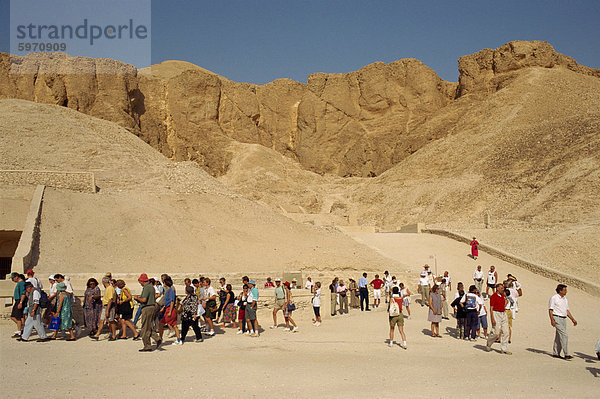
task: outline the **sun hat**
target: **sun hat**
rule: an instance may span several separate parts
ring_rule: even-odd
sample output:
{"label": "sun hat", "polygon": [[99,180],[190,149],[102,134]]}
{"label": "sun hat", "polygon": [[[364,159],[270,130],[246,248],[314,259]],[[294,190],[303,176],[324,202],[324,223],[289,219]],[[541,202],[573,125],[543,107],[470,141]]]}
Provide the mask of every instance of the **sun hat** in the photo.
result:
{"label": "sun hat", "polygon": [[32,276],[34,275],[34,271],[31,269],[27,271],[26,274],[28,275],[32,275]]}
{"label": "sun hat", "polygon": [[146,282],[150,280],[149,279],[147,275],[148,274],[142,273],[139,278],[138,281]]}
{"label": "sun hat", "polygon": [[58,291],[65,291],[66,289],[66,284],[63,282],[61,282],[57,284],[55,288]]}
{"label": "sun hat", "polygon": [[288,287],[288,288],[292,285],[287,281],[282,284]]}
{"label": "sun hat", "polygon": [[53,274],[49,276],[48,279],[51,280],[55,280],[55,276]]}
{"label": "sun hat", "polygon": [[422,272],[420,275],[423,277],[427,276],[427,273],[426,272]]}
{"label": "sun hat", "polygon": [[249,282],[247,283],[254,285],[256,285],[255,281],[253,280],[249,280]]}
{"label": "sun hat", "polygon": [[279,281],[280,283],[281,279],[279,278],[275,278],[275,282]]}

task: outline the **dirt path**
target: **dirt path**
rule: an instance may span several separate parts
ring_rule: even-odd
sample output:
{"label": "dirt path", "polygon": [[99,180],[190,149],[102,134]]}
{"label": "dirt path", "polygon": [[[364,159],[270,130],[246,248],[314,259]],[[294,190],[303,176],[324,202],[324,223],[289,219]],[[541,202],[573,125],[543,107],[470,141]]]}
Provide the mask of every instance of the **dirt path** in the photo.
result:
{"label": "dirt path", "polygon": [[[141,343],[131,341],[97,342],[82,338],[76,342],[57,341],[45,344],[16,342],[8,338],[14,329],[5,321],[0,329],[1,368],[7,397],[29,397],[43,392],[46,397],[105,397],[125,394],[133,398],[168,392],[174,396],[193,395],[199,397],[271,397],[279,395],[290,397],[391,397],[408,396],[412,398],[438,397],[495,398],[500,397],[595,398],[600,387],[600,363],[592,350],[600,335],[600,300],[573,289],[568,294],[571,308],[580,325],[575,328],[569,325],[569,345],[575,358],[570,362],[550,357],[554,332],[549,324],[546,307],[556,283],[482,254],[477,263],[467,257],[469,247],[437,236],[398,234],[359,234],[354,236],[418,272],[425,262],[432,264],[431,254],[437,256],[439,270],[449,270],[455,284],[459,280],[470,283],[470,275],[478,262],[486,269],[492,261],[497,267],[500,275],[515,274],[524,285],[524,293],[513,331],[512,356],[501,355],[496,347],[490,354],[484,351],[484,342],[480,340],[474,343],[456,340],[451,335],[455,326],[454,318],[441,324],[443,339],[430,338],[425,309],[413,301],[412,316],[405,324],[408,340],[408,350],[384,345],[388,332],[387,315],[382,307],[371,312],[351,311],[349,315],[329,317],[328,295],[322,296],[324,323],[319,328],[311,325],[312,310],[305,308],[293,314],[301,329],[297,334],[268,329],[272,321],[268,311],[259,312],[259,320],[266,329],[258,339],[237,335],[230,329],[220,330],[217,335],[200,344],[189,341],[181,347],[175,346],[169,338],[162,351],[138,354]],[[9,381],[22,381],[24,370],[31,370],[35,377],[32,383],[17,385]],[[261,296],[273,294],[261,289]],[[408,281],[414,291],[415,281]]]}

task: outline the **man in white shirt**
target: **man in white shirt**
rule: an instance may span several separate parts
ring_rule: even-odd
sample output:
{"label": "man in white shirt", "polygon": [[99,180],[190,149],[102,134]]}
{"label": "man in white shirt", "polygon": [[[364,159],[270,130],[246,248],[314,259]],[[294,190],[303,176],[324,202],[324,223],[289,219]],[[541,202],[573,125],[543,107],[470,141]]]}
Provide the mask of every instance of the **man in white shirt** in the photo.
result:
{"label": "man in white shirt", "polygon": [[392,275],[391,277],[387,269],[384,273],[384,282],[385,298],[385,302],[388,303],[388,299],[391,298],[392,292]]}
{"label": "man in white shirt", "polygon": [[567,286],[563,284],[558,284],[556,288],[556,294],[551,297],[549,303],[549,315],[552,326],[556,329],[553,350],[553,357],[557,358],[561,358],[560,353],[564,351],[564,359],[569,360],[573,358],[568,351],[568,335],[566,329],[566,318],[568,317],[572,322],[574,326],[577,326],[577,322],[570,312],[567,297],[566,299],[567,290]]}
{"label": "man in white shirt", "polygon": [[312,294],[312,288],[314,284],[311,277],[307,277],[307,280],[305,284],[305,289],[309,290]]}
{"label": "man in white shirt", "polygon": [[429,278],[427,274],[427,272],[423,271],[420,276],[419,283],[419,291],[421,294],[421,306],[429,306],[429,297],[430,285]]}
{"label": "man in white shirt", "polygon": [[482,287],[484,275],[484,273],[482,270],[482,266],[478,265],[476,270],[474,271],[473,276],[474,283],[478,291],[480,292],[482,291]]}
{"label": "man in white shirt", "polygon": [[451,291],[451,281],[452,281],[448,271],[445,271],[443,275],[443,279],[445,279],[445,288],[449,291]]}

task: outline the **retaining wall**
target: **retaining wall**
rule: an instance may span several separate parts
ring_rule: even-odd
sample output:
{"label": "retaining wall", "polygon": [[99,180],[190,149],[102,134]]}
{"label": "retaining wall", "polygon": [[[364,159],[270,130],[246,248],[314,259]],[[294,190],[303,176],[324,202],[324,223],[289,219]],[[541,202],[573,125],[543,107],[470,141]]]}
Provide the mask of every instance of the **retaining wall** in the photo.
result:
{"label": "retaining wall", "polygon": [[94,173],[88,172],[76,172],[54,171],[28,170],[0,170],[0,184],[17,185],[44,185],[49,187],[73,190],[76,191],[96,193],[96,189]]}
{"label": "retaining wall", "polygon": [[39,244],[39,228],[42,205],[43,197],[45,186],[39,184],[34,192],[23,230],[16,250],[13,259],[11,269],[16,272],[23,273],[37,263]]}
{"label": "retaining wall", "polygon": [[[507,262],[517,265],[534,273],[551,279],[556,281],[582,290],[592,295],[600,297],[600,286],[580,278],[549,267],[537,264],[508,253],[489,245],[480,243],[478,249]],[[456,233],[440,229],[423,229],[422,232],[443,236],[454,240],[468,244],[471,242],[471,239]]]}

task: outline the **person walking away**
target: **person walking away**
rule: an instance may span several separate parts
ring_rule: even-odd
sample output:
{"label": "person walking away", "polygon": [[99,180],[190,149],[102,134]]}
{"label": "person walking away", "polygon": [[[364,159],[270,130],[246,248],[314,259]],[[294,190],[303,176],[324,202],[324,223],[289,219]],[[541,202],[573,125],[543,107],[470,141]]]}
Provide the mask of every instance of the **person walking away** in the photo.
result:
{"label": "person walking away", "polygon": [[493,266],[490,266],[490,270],[488,272],[487,279],[486,296],[490,297],[489,296],[489,290],[491,289],[493,294],[495,288],[498,281],[498,278],[497,273],[495,270],[495,266],[491,265]]}
{"label": "person walking away", "polygon": [[147,275],[144,273],[139,276],[138,281],[143,288],[140,296],[135,296],[134,298],[140,305],[142,314],[141,318],[142,322],[140,333],[144,345],[140,352],[148,352],[152,351],[151,338],[156,341],[156,350],[160,347],[162,341],[158,334],[153,331],[153,322],[156,317],[156,295],[157,293],[154,286],[150,283]]}
{"label": "person walking away", "polygon": [[257,306],[259,298],[259,291],[254,280],[249,280],[248,283],[249,287],[249,291],[252,295],[253,300],[256,302],[256,306],[254,306],[254,323],[253,323],[255,327],[255,336],[258,337],[260,325],[259,326],[257,311]]}
{"label": "person walking away", "polygon": [[486,351],[491,351],[492,344],[500,337],[501,341],[501,353],[509,355],[513,354],[508,349],[508,340],[509,336],[508,325],[508,319],[505,311],[507,299],[504,295],[504,286],[501,282],[496,285],[496,291],[490,298],[490,316],[493,330],[491,334],[490,333],[487,340]]}
{"label": "person walking away", "polygon": [[72,325],[72,320],[71,297],[66,291],[66,285],[63,281],[56,286],[58,296],[57,305],[57,309],[55,313],[54,312],[54,317],[60,317],[60,324],[58,329],[54,333],[50,339],[56,339],[58,334],[59,330],[64,331],[68,331],[70,336],[66,341],[76,341],[73,330]]}
{"label": "person walking away", "polygon": [[482,327],[484,334],[484,338],[488,339],[488,334],[487,330],[488,328],[487,315],[487,311],[486,307],[485,302],[480,291],[475,292],[478,296],[477,302],[480,306],[479,310],[477,327],[477,335],[479,339],[481,336],[480,331]]}
{"label": "person walking away", "polygon": [[17,326],[17,330],[11,338],[20,338],[22,334],[23,329],[25,320],[25,315],[24,311],[27,304],[27,293],[25,287],[25,281],[24,276],[18,273],[14,272],[10,275],[11,280],[16,283],[13,295],[13,307],[11,313],[11,319]]}
{"label": "person walking away", "polygon": [[434,285],[432,288],[432,292],[429,296],[429,312],[428,319],[431,323],[431,327],[432,337],[437,337],[442,338],[439,332],[439,324],[442,319],[441,310],[442,312],[442,300],[438,285]]}
{"label": "person walking away", "polygon": [[419,282],[418,291],[421,295],[421,305],[422,307],[428,305],[429,301],[429,296],[430,290],[429,279],[427,273],[428,272],[422,272],[420,276]]}
{"label": "person walking away", "polygon": [[215,334],[213,320],[216,315],[216,310],[218,309],[217,298],[218,295],[214,287],[211,286],[211,282],[210,278],[205,278],[204,283],[205,289],[203,298],[198,298],[202,301],[206,303],[205,312],[203,316],[205,321],[208,326],[209,330],[206,335],[212,336]]}
{"label": "person walking away", "polygon": [[457,322],[457,327],[456,325],[457,333],[457,339],[465,339],[466,312],[466,311],[461,301],[465,293],[464,292],[462,283],[459,283],[457,287],[458,291],[455,295],[455,298],[451,305],[455,311]]}
{"label": "person walking away", "polygon": [[339,303],[340,301],[339,308],[340,314],[348,313],[349,312],[348,305],[348,290],[346,286],[344,285],[343,281],[340,281],[337,288],[337,293],[339,296]]}
{"label": "person walking away", "polygon": [[236,321],[237,317],[237,313],[235,303],[235,295],[232,289],[231,284],[226,284],[225,290],[227,295],[226,294],[223,310],[223,327],[227,324],[231,324],[230,328],[237,328]]}
{"label": "person walking away", "polygon": [[285,302],[285,291],[281,284],[281,279],[276,277],[275,282],[276,286],[274,292],[274,298],[273,321],[273,325],[269,328],[273,329],[278,327],[277,319],[277,313],[281,310],[283,313],[284,309],[283,309]]}
{"label": "person walking away", "polygon": [[[290,283],[286,281],[283,285],[284,285],[284,289],[286,294],[286,301],[284,307],[284,316],[286,324],[284,331],[298,332],[298,328],[295,322],[292,317],[292,313],[295,308],[292,301],[292,296],[290,287],[291,287]],[[294,327],[293,329],[290,327],[290,323]]]}
{"label": "person walking away", "polygon": [[380,279],[378,273],[377,275],[376,273],[374,281],[373,279],[370,284],[373,288],[373,294],[374,302],[373,307],[375,308],[379,307],[379,306],[381,299],[381,289],[384,284],[384,281]]}
{"label": "person walking away", "polygon": [[388,310],[390,330],[389,346],[392,347],[394,344],[394,330],[396,326],[397,326],[402,339],[402,344],[400,345],[403,349],[407,349],[407,342],[405,333],[403,328],[404,324],[404,319],[402,311],[402,307],[403,299],[401,295],[398,287],[392,287],[392,295],[390,301],[388,305]]}
{"label": "person walking away", "polygon": [[471,251],[471,257],[475,260],[477,260],[478,254],[478,248],[479,244],[475,237],[474,236],[471,242],[470,241]]}
{"label": "person walking away", "polygon": [[84,319],[84,323],[89,332],[90,337],[91,336],[97,333],[100,320],[102,309],[101,292],[96,279],[91,277],[87,282],[86,286],[86,290],[84,293],[84,302],[83,307]]}
{"label": "person walking away", "polygon": [[567,292],[567,286],[563,284],[558,284],[556,288],[556,293],[550,298],[548,310],[551,324],[555,329],[555,336],[553,348],[553,357],[560,358],[563,351],[564,355],[564,359],[569,360],[573,358],[568,351],[568,336],[566,328],[566,318],[569,318],[573,324],[573,326],[577,326],[577,322],[571,314],[566,296]]}
{"label": "person walking away", "polygon": [[183,310],[181,316],[181,340],[182,344],[185,343],[185,339],[191,326],[195,334],[195,343],[203,342],[201,331],[198,325],[198,317],[199,299],[195,294],[195,287],[189,286],[185,288],[186,292],[186,296],[182,302],[182,306]]}
{"label": "person walking away", "polygon": [[117,286],[121,291],[117,299],[117,309],[120,317],[121,329],[121,335],[119,339],[127,339],[126,330],[128,328],[133,332],[133,340],[139,340],[139,334],[131,320],[133,316],[134,303],[133,302],[133,297],[129,289],[126,285],[124,280],[119,279],[117,282]]}
{"label": "person walking away", "polygon": [[106,276],[102,278],[102,283],[105,288],[105,291],[102,300],[103,308],[101,312],[101,317],[96,334],[90,337],[93,339],[98,340],[105,322],[109,324],[110,336],[109,341],[116,341],[116,292],[114,288],[111,284],[111,279]]}
{"label": "person walking away", "polygon": [[[402,303],[404,308],[407,310],[407,318],[409,318],[411,314],[410,309],[411,297],[411,293],[407,286],[406,288],[404,284],[405,283],[400,283],[398,288],[403,301]],[[393,288],[392,286],[392,292],[393,290],[394,286]]]}
{"label": "person walking away", "polygon": [[28,316],[25,322],[23,332],[20,338],[18,338],[19,341],[28,342],[30,336],[34,327],[39,337],[38,342],[46,342],[50,340],[47,336],[42,321],[42,315],[40,303],[41,297],[41,290],[37,289],[30,283],[25,283],[26,294],[28,295]]}
{"label": "person walking away", "polygon": [[164,327],[166,325],[168,329],[174,331],[176,336],[175,345],[181,345],[180,333],[177,324],[178,315],[176,309],[176,294],[171,277],[167,276],[163,281],[166,290],[164,295],[165,299],[165,304],[162,309],[163,315],[159,325],[159,332],[158,332],[161,342],[163,337]]}
{"label": "person walking away", "polygon": [[473,277],[474,283],[477,289],[477,291],[482,292],[482,287],[484,275],[481,265],[478,265],[476,269],[473,274]]}
{"label": "person walking away", "polygon": [[335,316],[336,314],[337,298],[337,285],[338,281],[337,277],[332,280],[332,282],[329,286],[330,294],[330,300],[331,316]]}
{"label": "person walking away", "polygon": [[312,289],[313,297],[312,299],[313,311],[315,315],[315,320],[313,324],[313,325],[318,326],[321,324],[320,308],[321,306],[321,284],[320,282],[316,282],[313,287]]}
{"label": "person walking away", "polygon": [[471,285],[469,288],[469,292],[461,298],[461,302],[466,311],[466,329],[465,336],[469,341],[476,340],[476,334],[478,317],[480,309],[477,299],[477,295],[476,293],[477,289],[475,285]]}

